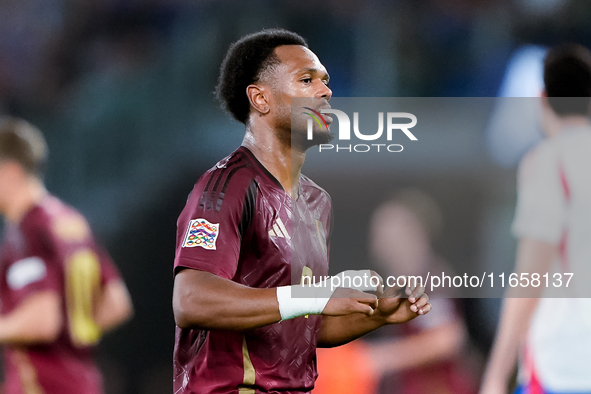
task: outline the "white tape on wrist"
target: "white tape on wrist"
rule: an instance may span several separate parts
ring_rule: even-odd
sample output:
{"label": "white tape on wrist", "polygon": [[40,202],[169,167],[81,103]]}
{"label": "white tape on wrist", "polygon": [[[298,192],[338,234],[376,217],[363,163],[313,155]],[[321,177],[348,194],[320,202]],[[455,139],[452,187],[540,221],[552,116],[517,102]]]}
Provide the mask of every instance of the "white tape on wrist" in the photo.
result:
{"label": "white tape on wrist", "polygon": [[313,285],[301,285],[283,286],[277,288],[277,297],[281,316],[283,320],[291,319],[297,317],[307,315],[314,315],[321,314],[336,289],[330,285],[330,277],[325,280]]}
{"label": "white tape on wrist", "polygon": [[295,285],[293,286],[283,286],[277,288],[277,298],[279,305],[279,309],[282,320],[286,320],[301,316],[312,314],[312,315],[321,314],[331,297],[314,297],[314,294],[308,294],[303,297],[293,297],[294,293],[298,293],[302,290],[312,290],[315,288],[306,286],[305,288],[300,285]]}

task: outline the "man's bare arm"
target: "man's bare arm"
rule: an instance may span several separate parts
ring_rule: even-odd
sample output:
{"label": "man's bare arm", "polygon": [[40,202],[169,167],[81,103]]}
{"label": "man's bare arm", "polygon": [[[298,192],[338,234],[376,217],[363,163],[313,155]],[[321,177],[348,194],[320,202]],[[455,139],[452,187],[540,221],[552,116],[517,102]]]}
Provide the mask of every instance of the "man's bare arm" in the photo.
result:
{"label": "man's bare arm", "polygon": [[[536,287],[522,288],[518,287],[510,289],[507,293],[502,308],[500,321],[495,342],[493,346],[480,393],[485,394],[497,394],[506,393],[508,382],[515,368],[519,348],[529,327],[529,322],[541,296],[542,286]],[[516,273],[536,273],[543,275],[549,270],[558,253],[557,245],[529,238],[520,238],[518,246],[516,268]]]}
{"label": "man's bare arm", "polygon": [[[181,328],[193,328],[243,331],[260,327],[278,322],[281,318],[277,297],[276,288],[253,288],[245,286],[207,272],[190,269],[184,269],[175,276],[173,295],[173,308],[176,324]],[[377,299],[370,295],[350,289],[337,289],[336,296],[331,298],[322,313],[328,315],[341,315],[357,313],[373,314],[373,310],[377,305]],[[347,298],[342,298],[343,294],[347,294]]]}
{"label": "man's bare arm", "polygon": [[95,318],[96,322],[103,331],[108,331],[122,324],[133,316],[133,307],[130,295],[122,279],[118,279],[108,282],[105,286],[96,307]]}
{"label": "man's bare arm", "polygon": [[10,313],[0,316],[0,343],[22,344],[25,345],[32,344],[49,343],[55,341],[61,331],[63,323],[61,308],[61,299],[57,292],[48,290],[36,293],[28,297]]}
{"label": "man's bare arm", "polygon": [[[418,333],[401,338],[393,338],[369,344],[369,350],[373,360],[376,360],[373,369],[379,375],[392,372],[399,372],[413,368],[422,367],[428,364],[448,359],[458,353],[464,346],[467,335],[463,321],[452,321],[436,327],[424,330]],[[404,357],[392,357],[392,355],[404,355]]]}

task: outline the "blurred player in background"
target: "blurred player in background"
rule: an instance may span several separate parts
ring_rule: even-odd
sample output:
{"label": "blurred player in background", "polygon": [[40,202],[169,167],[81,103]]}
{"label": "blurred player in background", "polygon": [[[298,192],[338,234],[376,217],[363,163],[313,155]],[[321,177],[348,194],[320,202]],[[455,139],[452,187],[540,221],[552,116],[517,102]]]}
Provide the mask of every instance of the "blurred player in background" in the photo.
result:
{"label": "blurred player in background", "polygon": [[108,255],[97,246],[86,220],[77,212],[46,191],[42,179],[47,153],[46,142],[38,130],[23,120],[6,118],[0,120],[0,210],[6,221],[0,260],[0,341],[4,346],[5,383],[3,392],[7,394],[81,394],[103,394],[101,375],[92,359],[91,351],[101,338],[102,333],[121,324],[132,316],[132,305],[125,285]]}
{"label": "blurred player in background", "polygon": [[174,358],[174,393],[302,393],[312,391],[316,377],[316,347],[338,347],[384,325],[405,322],[430,310],[428,298],[420,287],[408,292],[409,298],[394,297],[395,291],[378,300],[372,295],[351,289],[339,288],[320,297],[306,298],[291,297],[298,288],[292,279],[327,276],[331,226],[331,201],[327,193],[300,172],[308,147],[331,139],[329,132],[314,129],[314,142],[305,138],[307,117],[300,115],[292,128],[291,97],[308,97],[312,111],[328,107],[332,93],[328,86],[329,77],[325,68],[300,35],[284,30],[272,29],[246,36],[231,46],[222,65],[217,94],[226,109],[247,128],[242,146],[203,175],[195,186],[178,221],[173,308],[177,325]]}
{"label": "blurred player in background", "polygon": [[[591,259],[591,124],[589,120],[591,97],[591,54],[588,49],[577,45],[566,45],[550,49],[544,62],[543,124],[547,138],[526,155],[519,168],[517,207],[512,231],[519,239],[515,272],[529,275],[549,273],[552,285],[546,289],[542,276],[539,287],[511,290],[504,301],[499,328],[481,390],[482,394],[506,394],[520,350],[518,392],[526,394],[560,393],[591,394],[591,299],[581,297],[581,290],[589,287],[582,274],[589,271]],[[571,284],[554,287],[556,275],[567,272],[575,273]]]}
{"label": "blurred player in background", "polygon": [[[424,318],[414,320],[404,325],[390,327],[380,331],[376,338],[355,342],[336,349],[320,349],[318,353],[319,379],[314,394],[378,394],[441,394],[445,393],[466,394],[477,392],[476,369],[467,366],[475,360],[467,354],[467,333],[462,315],[453,299],[442,290],[429,296],[434,309]],[[377,265],[382,273],[393,277],[415,275],[426,277],[428,271],[435,276],[443,271],[450,275],[451,268],[432,250],[432,243],[442,230],[442,214],[436,202],[425,193],[417,189],[404,189],[378,206],[372,213],[368,240],[372,259]]]}

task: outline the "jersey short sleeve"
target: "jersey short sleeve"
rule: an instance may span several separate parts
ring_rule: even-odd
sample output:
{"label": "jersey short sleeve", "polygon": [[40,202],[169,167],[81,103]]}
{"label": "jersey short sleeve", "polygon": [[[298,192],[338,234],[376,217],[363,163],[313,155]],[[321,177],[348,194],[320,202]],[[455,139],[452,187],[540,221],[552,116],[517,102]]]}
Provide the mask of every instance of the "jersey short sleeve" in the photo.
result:
{"label": "jersey short sleeve", "polygon": [[206,271],[227,279],[233,278],[237,269],[241,245],[243,226],[248,214],[252,210],[254,181],[236,167],[228,167],[211,169],[198,181],[189,197],[188,201],[177,222],[177,237],[174,270],[175,274],[184,268]]}
{"label": "jersey short sleeve", "polygon": [[516,212],[512,228],[515,237],[528,237],[550,243],[558,243],[562,234],[566,219],[566,203],[564,186],[561,181],[562,165],[556,149],[549,141],[545,141],[525,156],[519,167],[517,192],[518,196]]}
{"label": "jersey short sleeve", "polygon": [[59,263],[52,252],[49,240],[51,239],[44,233],[35,229],[31,229],[28,237],[23,241],[27,243],[27,253],[16,261],[11,262],[6,271],[6,283],[15,301],[20,302],[37,292],[49,290],[59,292],[61,289],[61,282],[59,274],[60,270]]}

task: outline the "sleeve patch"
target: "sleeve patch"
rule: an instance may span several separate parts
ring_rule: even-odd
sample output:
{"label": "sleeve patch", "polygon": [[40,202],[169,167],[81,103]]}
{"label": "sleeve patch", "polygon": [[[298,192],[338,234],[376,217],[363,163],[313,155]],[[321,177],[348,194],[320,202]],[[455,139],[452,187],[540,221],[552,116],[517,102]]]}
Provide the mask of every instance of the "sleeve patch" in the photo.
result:
{"label": "sleeve patch", "polygon": [[190,220],[186,234],[183,242],[182,247],[195,247],[199,246],[209,250],[216,250],[216,241],[220,233],[220,223],[211,223],[205,219],[199,218],[194,220]]}
{"label": "sleeve patch", "polygon": [[46,266],[43,260],[38,257],[30,257],[18,261],[12,264],[9,269],[7,275],[7,282],[10,288],[14,290],[19,290],[30,284],[41,280],[45,278],[47,274]]}

